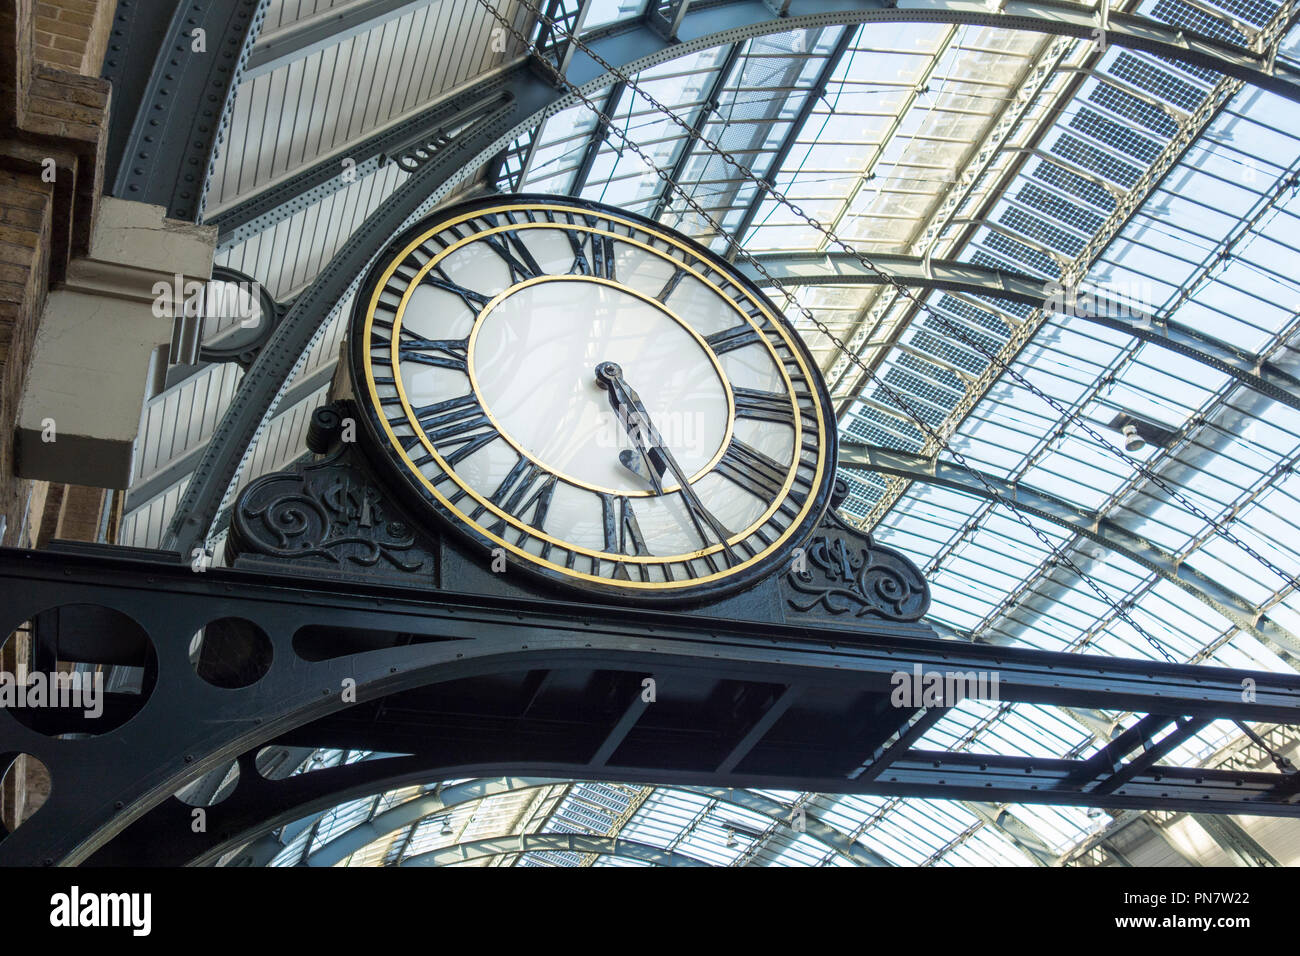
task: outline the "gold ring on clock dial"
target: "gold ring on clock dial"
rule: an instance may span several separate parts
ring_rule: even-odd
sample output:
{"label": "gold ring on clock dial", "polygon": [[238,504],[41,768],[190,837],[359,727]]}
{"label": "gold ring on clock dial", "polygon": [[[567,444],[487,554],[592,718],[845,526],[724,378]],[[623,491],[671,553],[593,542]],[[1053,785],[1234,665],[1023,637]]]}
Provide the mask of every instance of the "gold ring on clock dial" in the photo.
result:
{"label": "gold ring on clock dial", "polygon": [[[717,596],[752,583],[775,567],[810,533],[825,511],[834,471],[835,434],[829,401],[819,371],[795,330],[772,304],[726,261],[663,225],[596,204],[546,195],[483,199],[441,211],[408,230],[382,253],[357,295],[350,332],[353,388],[383,462],[423,506],[472,542],[505,555],[511,564],[554,583],[648,602]],[[597,367],[617,369],[617,379],[601,381]]]}

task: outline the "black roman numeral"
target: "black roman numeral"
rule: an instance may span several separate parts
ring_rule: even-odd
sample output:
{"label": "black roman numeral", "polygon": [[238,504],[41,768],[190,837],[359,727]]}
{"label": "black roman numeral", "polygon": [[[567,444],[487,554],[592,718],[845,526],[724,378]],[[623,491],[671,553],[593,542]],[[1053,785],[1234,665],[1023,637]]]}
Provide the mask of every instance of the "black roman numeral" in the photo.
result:
{"label": "black roman numeral", "polygon": [[[606,553],[639,556],[650,554],[631,503],[627,497],[601,493],[605,546]],[[631,580],[627,562],[616,561],[613,575],[616,579]],[[636,562],[631,565],[637,572],[641,581],[648,580],[648,572],[644,563]]]}
{"label": "black roman numeral", "polygon": [[434,287],[458,296],[470,311],[476,313],[491,300],[488,296],[463,286],[451,280],[440,266],[425,275],[424,282]]}
{"label": "black roman numeral", "polygon": [[791,398],[785,394],[733,386],[736,417],[794,426],[794,410]]}
{"label": "black roman numeral", "polygon": [[[448,465],[454,465],[500,436],[473,393],[425,406],[414,410],[418,423]],[[453,449],[448,453],[443,452],[444,445]]]}
{"label": "black roman numeral", "polygon": [[614,241],[611,237],[594,233],[565,230],[574,254],[574,263],[570,270],[570,274],[586,275],[613,280],[617,279],[615,262]]}
{"label": "black roman numeral", "polygon": [[468,339],[448,340],[431,340],[418,337],[403,329],[399,349],[399,361],[407,361],[466,372]]}
{"label": "black roman numeral", "polygon": [[757,343],[761,340],[760,334],[745,322],[741,324],[706,336],[705,340],[715,353],[725,353]]}
{"label": "black roman numeral", "polygon": [[512,284],[541,276],[544,272],[525,243],[512,232],[507,231],[491,236],[485,237],[484,241],[506,264],[511,274]]}
{"label": "black roman numeral", "polygon": [[[543,531],[548,510],[558,478],[523,456],[505,477],[490,498],[491,503],[537,531]],[[504,534],[506,526],[504,519],[499,519],[489,530],[499,536]],[[542,558],[546,558],[551,549],[550,543],[543,540]],[[476,519],[484,510],[481,506],[472,516]],[[520,541],[526,535],[520,534]]]}
{"label": "black roman numeral", "polygon": [[743,489],[767,503],[774,503],[782,493],[788,469],[765,454],[738,440],[733,438],[716,467],[716,471]]}
{"label": "black roman numeral", "polygon": [[650,555],[630,500],[624,496],[616,496],[606,493],[599,493],[602,500],[605,550],[609,554],[623,554],[637,556]]}

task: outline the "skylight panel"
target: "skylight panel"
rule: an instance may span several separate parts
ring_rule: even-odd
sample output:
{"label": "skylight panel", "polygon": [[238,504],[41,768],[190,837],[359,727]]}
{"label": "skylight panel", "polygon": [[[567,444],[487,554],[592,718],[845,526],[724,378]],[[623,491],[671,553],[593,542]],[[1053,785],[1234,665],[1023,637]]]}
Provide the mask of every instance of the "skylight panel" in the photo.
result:
{"label": "skylight panel", "polygon": [[1101,142],[1121,153],[1139,160],[1145,164],[1150,164],[1160,153],[1162,144],[1143,135],[1090,109],[1080,108],[1069,121],[1069,126],[1093,142]]}
{"label": "skylight panel", "polygon": [[583,32],[638,18],[645,10],[648,0],[591,0],[587,16],[583,24]]}
{"label": "skylight panel", "polygon": [[[1204,88],[1166,69],[1163,63],[1158,64],[1147,57],[1128,51],[1119,51],[1108,68],[1115,76],[1174,104],[1186,112],[1193,111],[1204,97]],[[1214,75],[1209,71],[1199,71],[1207,78]]]}
{"label": "skylight panel", "polygon": [[1132,187],[1141,174],[1141,170],[1128,162],[1119,159],[1073,135],[1062,133],[1057,136],[1054,144],[1050,149],[1072,164],[1094,173],[1110,182],[1127,189]]}
{"label": "skylight panel", "polygon": [[1113,115],[1127,119],[1138,124],[1148,131],[1166,141],[1176,134],[1178,124],[1167,112],[1136,96],[1118,87],[1099,80],[1093,87],[1087,98]]}
{"label": "skylight panel", "polygon": [[1244,33],[1230,26],[1222,20],[1179,0],[1157,0],[1151,8],[1149,16],[1187,29],[1200,35],[1214,38],[1242,47],[1247,46],[1249,41]]}

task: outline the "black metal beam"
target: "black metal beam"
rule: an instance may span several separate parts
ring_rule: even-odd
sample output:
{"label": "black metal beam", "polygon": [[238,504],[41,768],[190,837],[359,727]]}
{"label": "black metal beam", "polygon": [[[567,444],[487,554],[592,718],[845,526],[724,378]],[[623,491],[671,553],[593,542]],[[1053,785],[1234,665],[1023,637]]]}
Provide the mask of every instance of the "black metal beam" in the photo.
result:
{"label": "black metal beam", "polygon": [[759,285],[805,286],[874,285],[895,281],[905,286],[937,289],[1006,299],[1060,312],[1082,321],[1113,329],[1200,362],[1277,401],[1300,410],[1300,377],[1246,350],[1169,319],[1145,313],[1133,303],[1099,295],[1070,295],[1058,284],[1002,270],[950,260],[928,260],[915,256],[873,254],[867,258],[877,269],[867,269],[858,258],[847,253],[764,254],[757,257],[772,278],[763,275],[752,263],[743,263],[737,267]]}
{"label": "black metal beam", "polygon": [[[0,863],[81,862],[190,781],[241,756],[251,762],[265,744],[310,736],[361,708],[384,706],[384,731],[405,713],[436,731],[417,738],[420,757],[389,766],[412,767],[423,779],[520,774],[700,785],[1131,807],[1158,807],[1300,816],[1295,774],[1143,768],[1112,792],[1093,794],[1071,783],[1082,762],[899,750],[874,780],[849,776],[863,757],[843,735],[884,698],[900,669],[997,673],[999,700],[1284,723],[1300,723],[1300,675],[1104,658],[920,638],[883,622],[877,630],[826,622],[813,634],[804,626],[741,622],[729,611],[662,612],[543,599],[359,584],[344,587],[296,575],[211,569],[199,574],[155,552],[83,546],[62,552],[0,551],[0,602],[8,629],[47,608],[80,603],[114,608],[140,624],[156,653],[158,675],[145,709],[121,726],[71,747],[12,719],[0,720],[0,755],[31,754],[46,765],[56,786],[37,817],[0,842]],[[590,700],[582,689],[550,701],[529,727],[515,716],[536,688],[528,672],[555,668],[626,675],[665,674],[674,690],[626,735],[619,762],[590,767]],[[807,687],[810,706],[788,708],[799,717],[778,738],[768,734],[730,774],[700,764],[711,752],[682,741],[717,739],[711,688],[723,682]],[[244,688],[213,687],[199,677],[189,659],[190,637],[218,617],[250,622],[240,633],[263,634],[271,650],[264,676]],[[307,626],[354,631],[372,650],[318,659],[295,650],[295,637]],[[234,795],[266,811],[275,786],[249,764]],[[378,634],[402,635],[406,643],[379,648],[371,639]],[[1255,700],[1241,700],[1244,678],[1255,681]],[[341,693],[354,681],[357,704]],[[320,798],[348,799],[334,789]],[[489,690],[509,688],[509,700]]]}
{"label": "black metal beam", "polygon": [[[546,780],[595,779],[622,782],[639,779],[636,769],[607,771],[574,776],[566,774],[571,768],[541,761],[510,765],[442,765],[426,755],[414,755],[364,761],[273,781],[259,778],[250,760],[241,757],[240,787],[209,812],[211,827],[204,833],[193,833],[190,808],[173,799],[159,804],[88,861],[94,865],[206,865],[279,826],[354,799],[439,779],[475,779],[503,774],[520,788]],[[1269,802],[1278,774],[1155,766],[1139,773],[1114,793],[1091,795],[1065,785],[1077,761],[913,750],[899,759],[869,787],[846,787],[840,779],[753,778],[748,787],[800,791],[871,793],[884,796],[1077,806],[1095,805],[1114,810],[1160,808],[1208,814],[1258,813],[1300,818],[1300,804]],[[707,793],[718,791],[708,772],[679,772],[661,783]]]}
{"label": "black metal beam", "polygon": [[1295,659],[1300,659],[1300,637],[1267,616],[1264,611],[1210,576],[1191,567],[1186,560],[1159,547],[1151,541],[1112,520],[1026,486],[972,470],[952,462],[842,439],[839,446],[839,462],[844,466],[950,488],[993,502],[1003,502],[1022,512],[1047,520],[1121,555],[1150,570],[1215,610],[1231,623]]}
{"label": "black metal beam", "polygon": [[1071,783],[1083,785],[1114,773],[1122,767],[1124,758],[1139,746],[1147,746],[1156,734],[1173,722],[1175,718],[1159,714],[1150,714],[1142,717],[1134,724],[1106,744],[1084,762],[1076,775],[1071,778]]}
{"label": "black metal beam", "polygon": [[876,780],[893,764],[904,757],[912,748],[913,744],[920,740],[945,714],[944,708],[933,708],[928,710],[920,710],[911,716],[908,723],[893,737],[875,749],[866,758],[860,767],[851,774],[850,778],[865,784]]}
{"label": "black metal beam", "polygon": [[176,0],[140,0],[119,3],[103,74],[114,86],[104,190],[115,197],[166,206],[168,217],[197,223],[215,155],[224,133],[242,70],[264,17],[267,0],[210,0],[201,4]]}
{"label": "black metal beam", "polygon": [[1178,718],[1175,727],[1158,742],[1145,741],[1144,750],[1111,774],[1105,777],[1090,788],[1089,793],[1100,794],[1113,793],[1151,769],[1160,760],[1194,736],[1207,725],[1208,721],[1188,718]]}

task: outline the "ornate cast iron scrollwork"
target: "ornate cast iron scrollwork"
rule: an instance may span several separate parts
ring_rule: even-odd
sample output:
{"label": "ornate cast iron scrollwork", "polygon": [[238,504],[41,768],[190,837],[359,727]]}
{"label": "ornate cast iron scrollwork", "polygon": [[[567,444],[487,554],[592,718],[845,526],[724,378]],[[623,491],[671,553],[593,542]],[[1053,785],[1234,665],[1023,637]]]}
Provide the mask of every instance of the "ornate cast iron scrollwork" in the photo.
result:
{"label": "ornate cast iron scrollwork", "polygon": [[432,551],[420,542],[415,529],[397,511],[363,468],[356,463],[348,445],[341,444],[319,461],[300,461],[285,471],[258,478],[240,496],[232,512],[229,554],[242,563],[264,557],[355,571],[372,569],[433,576],[435,564]]}
{"label": "ornate cast iron scrollwork", "polygon": [[[893,621],[918,621],[928,611],[930,600],[928,585],[919,569],[902,554],[876,544],[871,536],[850,528],[837,517],[832,507],[811,539],[783,577],[787,604],[796,611],[837,618],[847,615],[858,617],[873,615]],[[847,488],[840,489],[838,483],[831,502],[837,507],[846,495]]]}

